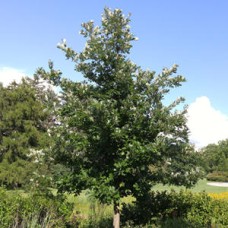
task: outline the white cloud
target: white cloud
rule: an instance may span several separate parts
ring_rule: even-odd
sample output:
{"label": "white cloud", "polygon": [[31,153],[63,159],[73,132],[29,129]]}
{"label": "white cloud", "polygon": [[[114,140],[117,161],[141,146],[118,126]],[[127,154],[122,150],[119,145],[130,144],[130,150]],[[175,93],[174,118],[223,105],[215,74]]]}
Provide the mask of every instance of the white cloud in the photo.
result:
{"label": "white cloud", "polygon": [[15,80],[17,82],[19,82],[23,76],[26,76],[25,72],[22,70],[9,67],[0,67],[0,82],[2,82],[4,86],[10,85],[8,84]]}
{"label": "white cloud", "polygon": [[217,110],[212,106],[208,97],[205,96],[197,98],[189,107],[188,110],[188,123],[187,123],[190,130],[190,140],[195,144],[197,148],[203,147],[211,143],[216,143],[220,140],[227,139],[228,137],[228,116],[225,115],[218,110]]}
{"label": "white cloud", "polygon": [[[22,70],[10,67],[0,67],[0,83],[3,83],[3,86],[8,86],[11,82],[16,81],[18,83],[20,82],[22,78],[26,76],[31,77],[31,75],[27,75],[24,70]],[[47,82],[40,79],[40,81],[46,88],[50,87],[54,92],[59,93],[59,88],[47,83]]]}

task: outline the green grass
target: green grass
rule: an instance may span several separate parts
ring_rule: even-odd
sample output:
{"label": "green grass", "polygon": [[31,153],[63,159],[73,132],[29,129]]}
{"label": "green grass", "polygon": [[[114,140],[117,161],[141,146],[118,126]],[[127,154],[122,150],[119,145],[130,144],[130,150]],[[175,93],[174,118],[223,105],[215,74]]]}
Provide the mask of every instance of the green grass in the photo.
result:
{"label": "green grass", "polygon": [[[228,192],[228,187],[220,187],[207,185],[207,181],[208,182],[205,178],[204,180],[197,181],[199,182],[194,186],[195,187],[188,189],[191,190],[193,192],[200,192],[204,191],[208,193],[213,193]],[[186,188],[182,186],[180,187],[169,185],[165,185],[159,184],[154,187],[153,188],[154,191],[162,191],[166,190],[168,191],[172,189],[179,191],[181,189],[186,189]]]}

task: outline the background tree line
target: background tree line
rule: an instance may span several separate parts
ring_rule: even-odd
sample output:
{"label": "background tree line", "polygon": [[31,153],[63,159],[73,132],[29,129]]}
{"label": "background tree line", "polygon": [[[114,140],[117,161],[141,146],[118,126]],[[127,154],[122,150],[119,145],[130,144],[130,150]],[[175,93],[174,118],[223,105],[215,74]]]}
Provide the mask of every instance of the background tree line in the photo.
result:
{"label": "background tree line", "polygon": [[224,140],[220,140],[217,144],[210,144],[207,146],[201,149],[200,152],[202,159],[202,165],[206,171],[207,177],[208,180],[217,181],[223,181],[228,182],[228,139]]}

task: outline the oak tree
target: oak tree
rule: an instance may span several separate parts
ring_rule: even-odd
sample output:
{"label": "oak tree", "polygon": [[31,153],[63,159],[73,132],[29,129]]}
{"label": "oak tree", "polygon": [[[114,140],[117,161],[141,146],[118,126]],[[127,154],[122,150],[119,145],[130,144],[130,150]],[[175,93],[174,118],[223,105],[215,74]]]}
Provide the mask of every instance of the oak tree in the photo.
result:
{"label": "oak tree", "polygon": [[174,65],[169,69],[165,67],[159,75],[152,71],[144,70],[129,59],[132,43],[138,39],[130,32],[130,16],[125,17],[121,10],[117,9],[113,11],[105,7],[100,26],[95,26],[93,21],[83,23],[81,33],[86,39],[85,47],[82,52],[77,52],[68,46],[65,39],[57,46],[65,52],[66,59],[71,59],[75,64],[75,70],[83,74],[85,81],[77,82],[62,77],[60,70],[55,70],[52,63],[50,63],[50,73],[41,68],[36,72],[42,77],[61,87],[62,95],[62,106],[59,112],[59,125],[56,131],[56,139],[54,151],[56,161],[65,165],[70,169],[70,174],[62,179],[60,190],[78,193],[83,189],[92,189],[96,197],[101,201],[107,203],[114,203],[114,227],[119,227],[120,217],[120,198],[131,195],[139,198],[149,191],[156,183],[172,184],[190,186],[196,183],[199,174],[195,154],[188,141],[188,129],[186,125],[186,110],[177,106],[185,100],[181,97],[172,102],[167,107],[164,103],[164,99],[171,90],[182,85],[185,80],[184,76],[176,75],[178,65]]}

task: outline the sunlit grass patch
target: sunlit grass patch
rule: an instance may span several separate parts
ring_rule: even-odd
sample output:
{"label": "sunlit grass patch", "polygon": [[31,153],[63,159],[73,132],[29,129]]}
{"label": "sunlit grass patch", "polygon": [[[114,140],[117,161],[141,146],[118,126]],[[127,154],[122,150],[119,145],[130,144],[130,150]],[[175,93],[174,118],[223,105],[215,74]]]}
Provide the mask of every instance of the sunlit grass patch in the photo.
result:
{"label": "sunlit grass patch", "polygon": [[[217,186],[213,186],[207,185],[208,181],[205,179],[201,180],[199,180],[196,184],[196,185],[189,189],[190,191],[195,192],[200,192],[204,191],[208,193],[220,193],[226,191],[228,192],[228,188],[221,187]],[[165,190],[170,191],[172,189],[176,191],[184,190],[187,189],[183,186],[178,187],[176,186],[170,185],[166,185],[158,184],[153,187],[153,191],[163,191]]]}

